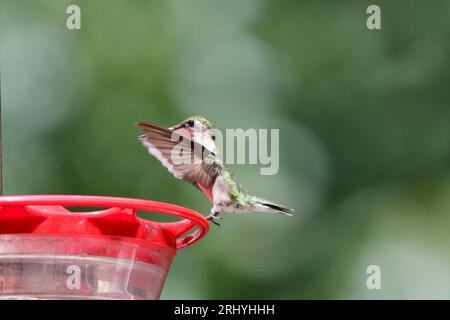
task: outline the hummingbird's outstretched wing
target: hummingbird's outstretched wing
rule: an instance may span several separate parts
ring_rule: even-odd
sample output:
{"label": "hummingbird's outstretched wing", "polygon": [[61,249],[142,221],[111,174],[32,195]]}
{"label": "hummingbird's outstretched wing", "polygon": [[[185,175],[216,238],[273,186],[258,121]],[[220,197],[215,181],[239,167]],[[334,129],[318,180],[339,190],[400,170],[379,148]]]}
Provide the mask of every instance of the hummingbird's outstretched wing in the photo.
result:
{"label": "hummingbird's outstretched wing", "polygon": [[152,155],[156,157],[176,178],[188,181],[192,183],[199,183],[203,186],[210,187],[214,184],[216,178],[220,171],[221,165],[216,159],[215,154],[210,151],[203,146],[176,132],[163,126],[151,123],[141,121],[137,123],[143,134],[138,138]]}

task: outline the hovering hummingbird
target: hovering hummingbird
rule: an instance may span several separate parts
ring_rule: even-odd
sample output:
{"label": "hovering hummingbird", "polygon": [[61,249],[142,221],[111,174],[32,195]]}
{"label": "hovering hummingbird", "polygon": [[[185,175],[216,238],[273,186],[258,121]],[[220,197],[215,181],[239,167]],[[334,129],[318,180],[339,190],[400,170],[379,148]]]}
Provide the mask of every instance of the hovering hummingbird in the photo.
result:
{"label": "hovering hummingbird", "polygon": [[152,123],[141,121],[137,123],[143,134],[138,138],[153,156],[157,158],[175,177],[189,182],[202,191],[208,198],[211,203],[212,207],[207,219],[220,226],[221,225],[216,221],[223,218],[218,215],[222,212],[232,212],[236,213],[251,212],[274,212],[291,216],[294,210],[263,198],[251,195],[244,189],[221,159],[215,142],[216,138],[211,124],[207,119],[201,116],[193,116],[171,127],[167,127]]}

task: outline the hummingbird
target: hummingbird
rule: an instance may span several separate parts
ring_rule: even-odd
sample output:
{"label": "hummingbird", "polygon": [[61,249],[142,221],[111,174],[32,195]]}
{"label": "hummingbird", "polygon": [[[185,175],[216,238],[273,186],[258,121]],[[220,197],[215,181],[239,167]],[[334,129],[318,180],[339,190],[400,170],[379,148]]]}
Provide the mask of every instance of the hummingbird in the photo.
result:
{"label": "hummingbird", "polygon": [[221,226],[217,221],[223,218],[218,215],[222,212],[242,213],[247,212],[267,212],[280,213],[292,217],[293,209],[251,194],[242,186],[222,160],[215,141],[216,137],[211,122],[202,116],[197,115],[190,117],[171,127],[166,127],[158,124],[142,121],[136,123],[142,132],[138,139],[147,148],[149,153],[158,159],[165,168],[177,178],[189,182],[203,192],[209,200],[212,207],[207,219],[215,224]]}

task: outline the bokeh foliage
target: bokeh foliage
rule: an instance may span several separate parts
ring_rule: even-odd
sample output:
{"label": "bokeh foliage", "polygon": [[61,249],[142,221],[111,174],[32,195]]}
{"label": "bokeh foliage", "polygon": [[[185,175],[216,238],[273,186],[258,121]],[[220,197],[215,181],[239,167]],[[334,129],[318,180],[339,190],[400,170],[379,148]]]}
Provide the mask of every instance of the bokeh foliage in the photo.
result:
{"label": "bokeh foliage", "polygon": [[[219,128],[280,128],[280,172],[274,176],[260,176],[258,166],[233,165],[232,169],[250,191],[297,208],[293,218],[260,214],[235,216],[226,214],[222,229],[212,231],[201,243],[179,252],[164,289],[163,298],[450,298],[450,234],[450,43],[450,1],[336,1],[220,0],[120,1],[116,0],[74,1],[40,0],[30,1],[0,0],[0,47],[4,135],[5,188],[7,194],[84,194],[126,196],[172,202],[207,214],[210,207],[205,197],[189,185],[175,179],[137,143],[136,119],[171,125],[192,114],[203,114]],[[365,27],[367,5],[379,4],[382,11],[382,30],[370,31]],[[65,26],[67,5],[78,4],[82,10],[82,30],[70,31]],[[366,289],[366,268],[373,263],[382,268],[382,291]]]}

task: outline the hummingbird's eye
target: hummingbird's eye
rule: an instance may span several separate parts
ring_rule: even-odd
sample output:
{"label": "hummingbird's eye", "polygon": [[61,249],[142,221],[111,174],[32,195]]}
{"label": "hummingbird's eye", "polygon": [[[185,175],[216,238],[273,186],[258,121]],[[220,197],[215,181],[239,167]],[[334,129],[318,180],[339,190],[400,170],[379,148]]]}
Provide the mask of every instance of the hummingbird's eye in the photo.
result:
{"label": "hummingbird's eye", "polygon": [[214,142],[216,140],[216,136],[214,135],[211,137]]}
{"label": "hummingbird's eye", "polygon": [[194,127],[194,121],[193,120],[189,120],[187,123],[188,126],[190,127]]}

